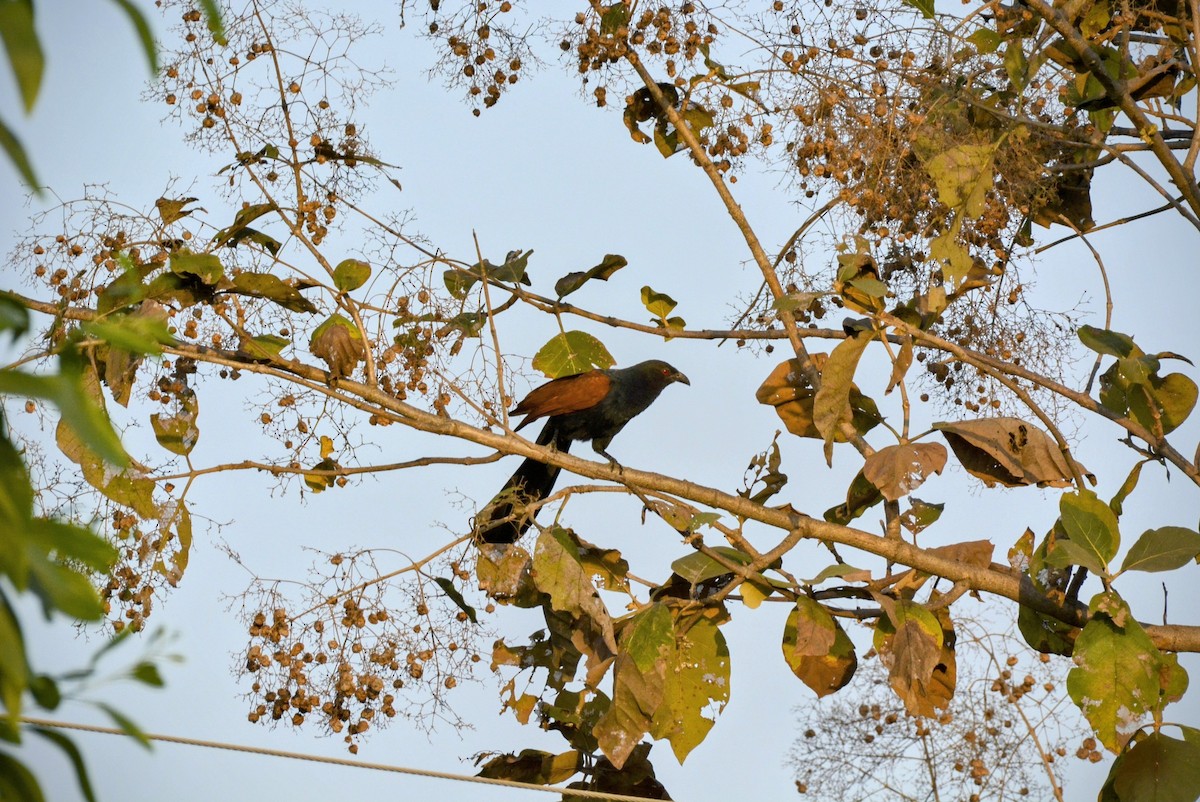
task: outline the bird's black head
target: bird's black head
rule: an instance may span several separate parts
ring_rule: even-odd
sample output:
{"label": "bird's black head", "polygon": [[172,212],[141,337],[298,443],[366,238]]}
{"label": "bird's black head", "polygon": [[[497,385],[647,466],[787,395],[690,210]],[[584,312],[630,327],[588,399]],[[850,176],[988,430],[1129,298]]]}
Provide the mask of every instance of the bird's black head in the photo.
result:
{"label": "bird's black head", "polygon": [[677,382],[690,385],[690,380],[681,372],[666,362],[659,360],[648,360],[630,368],[643,374],[654,383],[664,387],[672,383]]}

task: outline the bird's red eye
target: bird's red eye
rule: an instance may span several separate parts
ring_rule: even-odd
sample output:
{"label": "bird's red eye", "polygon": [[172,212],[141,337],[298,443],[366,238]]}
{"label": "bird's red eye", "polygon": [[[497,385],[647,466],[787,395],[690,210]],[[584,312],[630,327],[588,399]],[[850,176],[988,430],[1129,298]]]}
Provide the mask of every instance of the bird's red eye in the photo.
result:
{"label": "bird's red eye", "polygon": [[661,370],[662,375],[666,376],[670,374],[670,370],[666,368],[665,368]]}

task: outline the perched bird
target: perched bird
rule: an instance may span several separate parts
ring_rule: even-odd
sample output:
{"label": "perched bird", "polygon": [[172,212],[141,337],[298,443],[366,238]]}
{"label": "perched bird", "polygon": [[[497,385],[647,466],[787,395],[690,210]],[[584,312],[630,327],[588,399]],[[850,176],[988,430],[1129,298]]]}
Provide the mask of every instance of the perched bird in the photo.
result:
{"label": "perched bird", "polygon": [[[679,382],[690,385],[689,378],[664,361],[651,360],[623,369],[594,370],[555,379],[534,389],[509,414],[525,416],[516,431],[540,418],[548,419],[535,442],[566,452],[573,441],[591,441],[594,450],[616,465],[616,460],[606,451],[613,437],[633,418],[645,410],[670,383]],[[548,497],[561,469],[527,457],[476,521],[478,537],[487,543],[513,543],[531,525],[533,515],[521,515],[522,508]]]}

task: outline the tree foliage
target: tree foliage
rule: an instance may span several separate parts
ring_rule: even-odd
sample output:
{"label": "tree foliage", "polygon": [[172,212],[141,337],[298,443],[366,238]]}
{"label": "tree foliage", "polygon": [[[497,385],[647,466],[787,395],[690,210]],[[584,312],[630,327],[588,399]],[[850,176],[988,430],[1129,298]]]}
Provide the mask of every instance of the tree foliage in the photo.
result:
{"label": "tree foliage", "polygon": [[[1200,651],[1200,622],[1140,623],[1121,594],[1128,571],[1187,571],[1200,557],[1200,535],[1183,520],[1122,538],[1122,508],[1149,467],[1200,486],[1200,466],[1171,438],[1196,405],[1187,355],[1139,347],[1174,347],[1169,329],[1131,334],[1082,322],[1071,298],[1044,312],[1027,300],[1041,225],[1084,240],[1103,226],[1093,221],[1092,176],[1124,168],[1163,197],[1158,213],[1200,230],[1200,191],[1194,178],[1195,3],[970,3],[960,16],[938,13],[932,4],[578,3],[566,17],[542,19],[510,0],[407,7],[440,53],[435,68],[478,115],[523,83],[529,66],[560,50],[611,120],[613,132],[699,170],[739,231],[755,273],[733,318],[722,327],[694,328],[656,275],[641,288],[642,320],[576,305],[628,263],[620,254],[549,277],[531,249],[453,254],[415,235],[402,217],[368,212],[405,157],[375,152],[359,115],[386,73],[354,59],[354,46],[381,25],[256,1],[225,10],[217,33],[189,3],[164,3],[179,24],[154,92],[190,142],[217,162],[213,186],[131,204],[95,194],[58,209],[62,232],[31,234],[15,255],[35,289],[13,298],[50,318],[44,358],[74,342],[78,391],[113,419],[148,421],[161,452],[119,465],[64,412],[57,445],[91,495],[121,556],[100,586],[117,629],[142,629],[155,597],[185,579],[193,536],[190,488],[211,471],[256,468],[332,493],[362,473],[495,458],[427,456],[401,465],[364,465],[352,448],[362,426],[397,426],[558,465],[596,484],[562,490],[547,506],[593,490],[629,495],[678,537],[680,556],[649,585],[568,510],[513,546],[476,544],[466,519],[442,548],[393,572],[374,564],[372,551],[330,554],[297,598],[264,579],[247,595],[252,721],[319,722],[355,748],[366,731],[403,712],[427,720],[452,714],[448,694],[478,664],[507,676],[502,700],[517,719],[559,732],[571,748],[559,755],[528,750],[488,758],[484,775],[662,797],[646,739],[667,742],[680,762],[703,740],[728,702],[733,656],[722,631],[742,605],[789,604],[781,655],[798,679],[823,697],[847,686],[865,655],[851,625],[871,626],[872,653],[912,728],[929,731],[961,694],[955,606],[967,592],[1001,598],[1030,648],[1074,660],[1062,681],[1101,745],[1117,756],[1102,798],[1194,798],[1197,735],[1170,717],[1188,682],[1175,654]],[[559,333],[533,356],[532,367],[551,377],[614,364],[595,322],[658,339],[735,340],[747,360],[775,352],[756,395],[818,462],[853,462],[857,474],[825,511],[796,509],[778,440],[751,459],[744,488],[724,488],[579,458],[514,435],[505,411],[520,392],[523,361],[501,349],[501,334],[527,314],[550,316]],[[953,463],[990,488],[1053,488],[1060,514],[1021,534],[999,520],[989,536],[1012,546],[1001,564],[992,541],[922,542],[945,508],[911,494]],[[269,396],[258,419],[283,456],[207,467],[193,463],[205,393],[244,377]],[[784,243],[764,244],[738,205],[736,177],[767,165],[812,213]],[[1068,415],[1125,438],[1134,465],[1113,499],[1091,489],[1122,468],[1087,469],[1076,457]],[[532,610],[545,625],[527,640],[495,639],[479,619],[506,606]],[[804,539],[827,545],[833,562],[810,579],[795,555]],[[1071,376],[1069,354],[1079,346],[1096,354],[1098,382]],[[884,516],[880,532],[854,525],[874,507]],[[146,360],[148,336],[163,358]]]}

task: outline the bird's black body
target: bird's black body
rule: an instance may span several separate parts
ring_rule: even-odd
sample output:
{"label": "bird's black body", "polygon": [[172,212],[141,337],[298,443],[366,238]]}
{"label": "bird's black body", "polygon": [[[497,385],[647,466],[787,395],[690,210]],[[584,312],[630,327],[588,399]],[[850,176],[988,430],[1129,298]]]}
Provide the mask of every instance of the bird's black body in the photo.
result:
{"label": "bird's black body", "polygon": [[[553,380],[531,392],[512,412],[526,416],[517,429],[541,417],[548,418],[536,442],[566,452],[574,441],[591,441],[595,451],[615,463],[606,450],[614,437],[633,418],[645,410],[670,383],[690,383],[686,376],[665,362],[652,360],[622,369],[597,370]],[[477,522],[478,538],[488,543],[512,543],[531,525],[533,513],[523,514],[522,508],[549,496],[561,469],[527,457],[521,464],[496,497],[480,515]]]}

